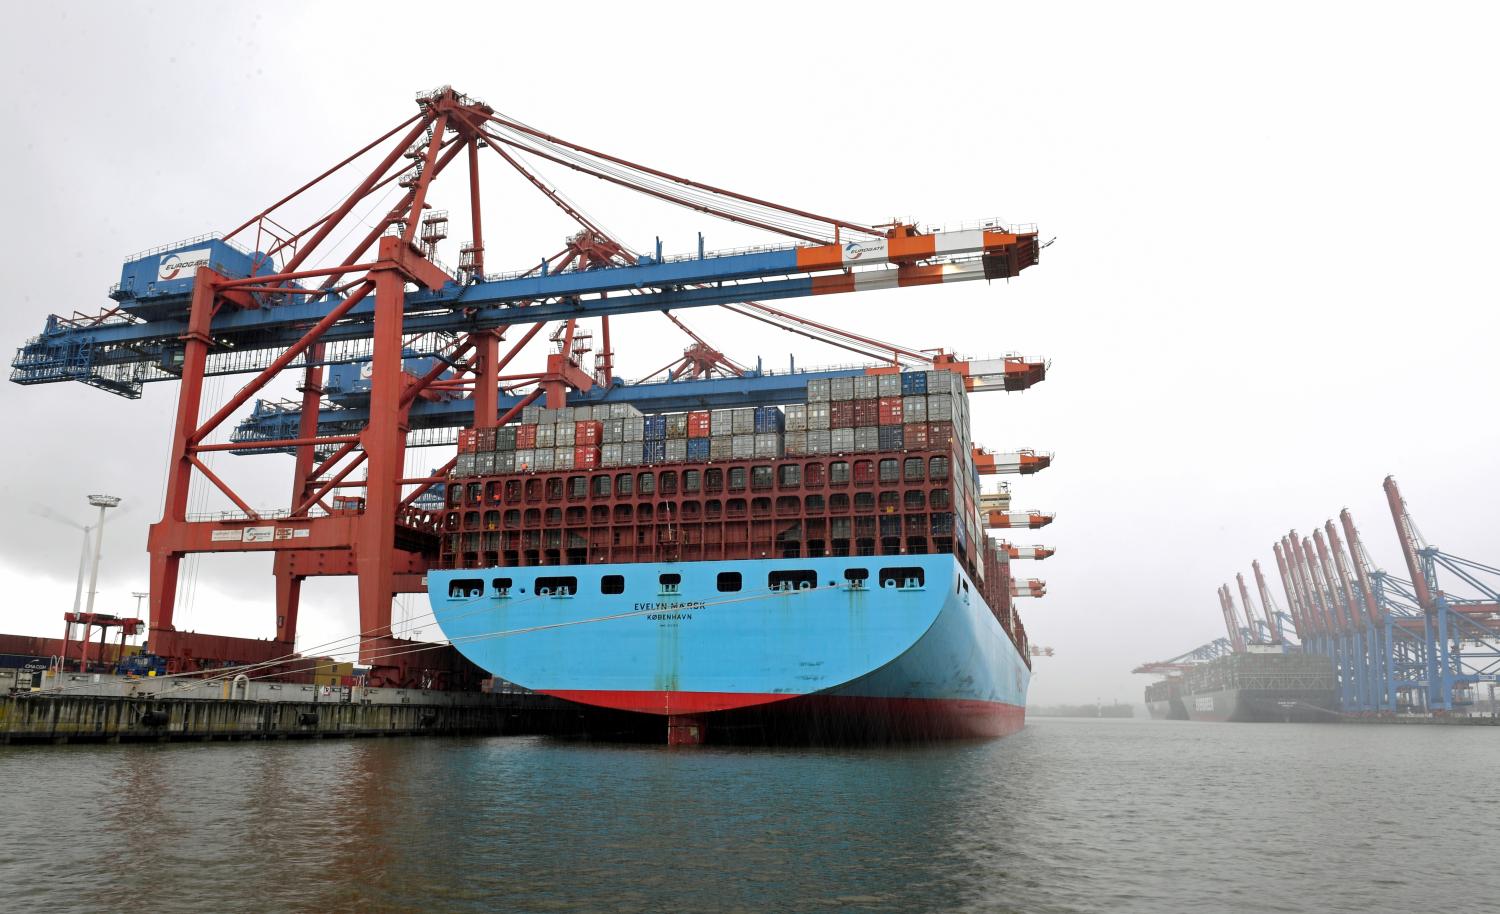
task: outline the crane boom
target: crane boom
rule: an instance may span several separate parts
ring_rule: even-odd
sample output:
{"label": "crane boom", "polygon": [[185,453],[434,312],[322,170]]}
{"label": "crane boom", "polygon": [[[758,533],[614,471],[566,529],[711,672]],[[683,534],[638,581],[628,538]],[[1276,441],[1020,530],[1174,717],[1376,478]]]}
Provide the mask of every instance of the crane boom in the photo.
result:
{"label": "crane boom", "polygon": [[1283,643],[1285,640],[1281,625],[1280,615],[1276,607],[1259,564],[1258,560],[1252,560],[1252,569],[1261,601],[1261,605],[1269,623],[1272,637],[1275,643]]}
{"label": "crane boom", "polygon": [[1290,567],[1285,537],[1282,540],[1273,544],[1273,551],[1293,622],[1294,629],[1300,641],[1305,642],[1309,640],[1313,633],[1311,626],[1307,623],[1303,608]]}
{"label": "crane boom", "polygon": [[1376,625],[1380,624],[1382,612],[1376,599],[1363,549],[1357,529],[1348,510],[1344,509],[1340,514],[1340,520],[1345,532],[1356,576],[1363,600],[1366,613],[1371,624]]}
{"label": "crane boom", "polygon": [[1436,612],[1436,602],[1428,582],[1420,555],[1421,545],[1403,499],[1393,476],[1387,476],[1383,482],[1383,486],[1397,532],[1400,546],[1418,602],[1424,611],[1431,613]]}
{"label": "crane boom", "polygon": [[[1236,572],[1236,580],[1240,597],[1241,605],[1251,633],[1252,641],[1261,642],[1256,625],[1255,610],[1242,574]],[[1272,630],[1268,619],[1266,629],[1268,636]]]}

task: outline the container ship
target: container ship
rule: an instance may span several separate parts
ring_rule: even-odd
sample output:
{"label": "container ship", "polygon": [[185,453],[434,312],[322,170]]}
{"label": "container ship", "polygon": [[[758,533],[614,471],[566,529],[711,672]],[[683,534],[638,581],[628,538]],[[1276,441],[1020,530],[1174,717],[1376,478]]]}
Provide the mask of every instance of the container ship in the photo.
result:
{"label": "container ship", "polygon": [[1231,654],[1192,667],[1183,674],[1182,702],[1188,718],[1195,721],[1265,721],[1288,722],[1325,721],[1333,719],[1337,693],[1333,668],[1327,657],[1264,646],[1251,646],[1264,649]]}
{"label": "container ship", "polygon": [[1145,691],[1145,701],[1150,717],[1157,720],[1185,720],[1189,719],[1182,695],[1182,682],[1180,677],[1172,677],[1150,684]]}
{"label": "container ship", "polygon": [[1246,644],[1244,650],[1180,663],[1181,658],[1158,664],[1147,664],[1136,671],[1167,675],[1145,689],[1145,700],[1152,719],[1251,722],[1293,722],[1333,720],[1337,713],[1337,686],[1334,667],[1326,656],[1305,652],[1285,644]]}
{"label": "container ship", "polygon": [[517,426],[465,431],[446,492],[439,567],[427,573],[431,605],[445,636],[473,662],[510,683],[601,711],[635,715],[665,729],[668,743],[691,744],[741,731],[876,740],[999,737],[1022,728],[1030,668],[1027,634],[1013,607],[1008,551],[984,534],[964,378],[951,371],[903,372],[875,369],[869,374],[808,380],[802,404],[644,415],[628,403],[525,409]]}

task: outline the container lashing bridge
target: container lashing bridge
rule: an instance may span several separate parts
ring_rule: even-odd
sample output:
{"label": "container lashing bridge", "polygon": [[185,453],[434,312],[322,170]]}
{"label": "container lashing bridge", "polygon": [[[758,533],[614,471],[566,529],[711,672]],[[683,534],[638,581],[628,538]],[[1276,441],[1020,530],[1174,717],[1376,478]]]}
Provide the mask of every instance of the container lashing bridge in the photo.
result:
{"label": "container lashing bridge", "polygon": [[[903,224],[871,225],[830,217],[688,179],[541,132],[447,86],[417,96],[417,112],[230,231],[140,253],[127,261],[102,313],[49,317],[43,331],[17,351],[11,380],[23,384],[78,381],[127,398],[139,397],[145,382],[176,381],[180,386],[163,515],[150,531],[149,645],[176,671],[204,658],[173,624],[181,561],[195,553],[267,552],[275,556],[276,636],[246,662],[288,653],[294,641],[302,582],[313,575],[356,575],[362,662],[372,665],[371,683],[406,683],[439,665],[437,649],[392,637],[392,595],[419,591],[437,536],[425,499],[453,465],[411,478],[404,471],[407,448],[454,443],[458,427],[491,428],[515,421],[526,406],[628,402],[647,412],[798,402],[811,378],[935,368],[959,372],[970,391],[1022,390],[1045,378],[1046,362],[1014,356],[975,361],[934,350],[916,350],[840,329],[769,303],[824,295],[1011,278],[1039,260],[1036,228],[992,222],[947,232]],[[541,176],[543,168],[569,171],[781,238],[778,245],[719,253],[703,248],[680,258],[628,249]],[[510,273],[491,273],[481,201],[482,163],[519,176],[577,226],[561,251]],[[857,354],[878,364],[866,367],[777,373],[734,359],[690,329],[681,312],[711,305]],[[681,358],[630,385],[616,376],[610,320],[660,311],[689,341]],[[206,459],[219,452],[294,455],[286,508],[254,509]],[[458,160],[465,164],[468,231],[453,269],[436,256],[450,235],[449,212],[434,207],[437,180]],[[1025,474],[1047,466],[1051,455],[975,453],[978,472]],[[236,510],[210,519],[189,516],[189,492],[196,483],[218,491]],[[205,379],[226,374],[252,377],[221,405],[205,402]],[[296,207],[337,191],[337,205],[299,229],[286,227]],[[291,401],[264,399],[266,387],[291,372],[301,396]],[[990,526],[1038,528],[1052,518],[1035,512],[990,519]],[[539,368],[512,368],[524,349],[539,340],[552,343]],[[1017,581],[1016,595],[1041,595],[1041,581]],[[247,406],[251,410],[223,441],[222,429]]]}

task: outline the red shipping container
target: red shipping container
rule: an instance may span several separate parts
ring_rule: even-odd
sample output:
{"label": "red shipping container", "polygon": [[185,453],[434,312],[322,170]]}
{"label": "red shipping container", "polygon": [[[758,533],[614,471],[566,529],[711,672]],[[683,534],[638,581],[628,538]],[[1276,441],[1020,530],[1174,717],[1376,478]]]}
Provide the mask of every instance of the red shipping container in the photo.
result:
{"label": "red shipping container", "polygon": [[477,441],[476,431],[471,428],[459,429],[457,443],[457,448],[459,453],[473,453],[476,451]]}
{"label": "red shipping container", "polygon": [[711,412],[706,411],[694,411],[688,413],[688,429],[687,433],[689,438],[704,438],[711,437]]}
{"label": "red shipping container", "polygon": [[875,426],[880,424],[878,399],[861,399],[853,401],[854,427],[861,427]]}
{"label": "red shipping container", "polygon": [[843,401],[831,401],[829,405],[830,419],[830,428],[855,428],[854,401],[845,400]]}
{"label": "red shipping container", "polygon": [[879,425],[897,425],[902,424],[904,415],[903,398],[896,395],[896,397],[883,397],[878,400]]}
{"label": "red shipping container", "polygon": [[516,446],[517,450],[528,449],[536,448],[537,424],[522,424],[517,427],[517,437]]}
{"label": "red shipping container", "polygon": [[490,452],[495,450],[496,442],[496,429],[492,427],[476,429],[476,450],[479,452]]}
{"label": "red shipping container", "polygon": [[929,446],[928,423],[910,423],[903,426],[903,443],[906,450],[925,450]]}
{"label": "red shipping container", "polygon": [[[574,445],[574,469],[593,469],[599,466],[600,447],[591,445]],[[600,424],[596,420],[594,424]]]}
{"label": "red shipping container", "polygon": [[949,447],[954,441],[954,429],[952,421],[928,423],[928,447],[935,449]]}
{"label": "red shipping container", "polygon": [[575,421],[575,445],[597,445],[602,443],[602,421],[598,420]]}

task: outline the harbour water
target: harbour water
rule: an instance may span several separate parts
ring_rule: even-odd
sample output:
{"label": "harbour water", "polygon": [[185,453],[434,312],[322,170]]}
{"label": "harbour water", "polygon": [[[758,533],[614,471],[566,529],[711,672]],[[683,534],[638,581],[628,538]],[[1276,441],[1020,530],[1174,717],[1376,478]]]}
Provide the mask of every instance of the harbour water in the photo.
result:
{"label": "harbour water", "polygon": [[1484,844],[1463,839],[1484,808],[1484,786],[1468,780],[1500,756],[1500,730],[1488,727],[1212,724],[1168,721],[1044,719],[1001,741],[897,749],[765,750],[599,745],[517,737],[0,749],[0,808],[8,838],[0,863],[4,910],[200,912],[326,911],[607,911],[1364,912],[1478,909],[1500,897],[1500,877]]}

